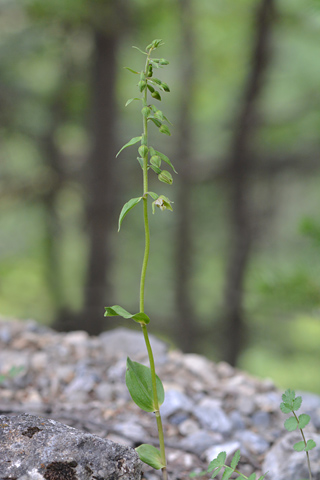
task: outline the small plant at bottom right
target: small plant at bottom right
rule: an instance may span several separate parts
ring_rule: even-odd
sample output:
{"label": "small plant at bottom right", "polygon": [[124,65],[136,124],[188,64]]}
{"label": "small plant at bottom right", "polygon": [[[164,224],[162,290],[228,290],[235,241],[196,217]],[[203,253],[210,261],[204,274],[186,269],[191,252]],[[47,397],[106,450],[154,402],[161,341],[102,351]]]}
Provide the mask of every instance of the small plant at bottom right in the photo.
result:
{"label": "small plant at bottom right", "polygon": [[[303,413],[297,416],[295,412],[299,409],[302,403],[302,396],[295,396],[295,391],[288,388],[282,396],[282,401],[280,405],[281,411],[286,414],[292,413],[292,415],[283,423],[287,431],[291,432],[299,428],[303,439],[303,440],[294,444],[294,450],[298,452],[302,451],[306,452],[309,475],[309,480],[312,480],[311,466],[310,465],[309,451],[316,447],[316,443],[312,439],[306,440],[303,430],[303,428],[307,426],[310,421],[310,416]],[[234,455],[231,461],[230,466],[226,464],[227,452],[220,452],[216,458],[212,460],[206,470],[198,473],[194,472],[190,474],[190,477],[197,477],[212,473],[210,478],[214,478],[223,470],[222,480],[227,480],[234,474],[238,475],[237,480],[256,480],[256,473],[252,473],[248,478],[238,470],[237,466],[240,460],[240,450],[237,450]],[[260,476],[258,480],[264,480],[266,473],[264,475]]]}

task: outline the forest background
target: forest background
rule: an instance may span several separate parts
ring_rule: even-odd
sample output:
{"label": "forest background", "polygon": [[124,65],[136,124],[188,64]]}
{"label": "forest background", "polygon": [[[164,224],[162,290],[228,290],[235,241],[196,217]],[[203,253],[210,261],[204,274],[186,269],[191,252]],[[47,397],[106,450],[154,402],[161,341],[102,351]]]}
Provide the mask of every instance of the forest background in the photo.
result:
{"label": "forest background", "polygon": [[318,0],[54,0],[0,0],[0,312],[3,317],[31,318],[60,330],[84,329],[93,334],[128,323],[103,318],[104,305],[121,304],[130,311],[137,311],[141,259],[143,253],[141,212],[138,206],[126,219],[118,235],[117,218],[123,204],[130,198],[140,195],[141,173],[133,146],[115,159],[116,153],[127,140],[140,134],[140,107],[137,101],[125,108],[126,99],[137,96],[134,76],[122,67],[143,68],[143,56],[130,46],[144,47],[156,37],[165,40],[160,55],[171,61],[164,74],[172,92],[164,97],[164,112],[173,123],[172,137],[154,136],[154,144],[170,157],[179,173],[166,194],[174,201],[174,213],[157,213],[151,220],[152,243],[147,292],[147,313],[152,318],[151,330],[186,352],[199,352],[214,360],[225,360],[256,375],[271,377],[279,386],[303,389],[320,393],[319,361],[320,357],[320,162],[320,9]]}

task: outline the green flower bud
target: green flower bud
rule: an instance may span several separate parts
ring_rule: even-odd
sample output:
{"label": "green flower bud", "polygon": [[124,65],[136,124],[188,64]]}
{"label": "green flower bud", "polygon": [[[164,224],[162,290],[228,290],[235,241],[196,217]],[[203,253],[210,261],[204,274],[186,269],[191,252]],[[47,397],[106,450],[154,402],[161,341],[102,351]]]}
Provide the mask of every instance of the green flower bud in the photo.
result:
{"label": "green flower bud", "polygon": [[149,150],[147,146],[145,145],[141,145],[138,150],[140,156],[143,158],[147,156]]}
{"label": "green flower bud", "polygon": [[149,78],[152,77],[153,73],[153,69],[151,64],[149,64],[148,67],[148,73],[147,75]]}
{"label": "green flower bud", "polygon": [[152,94],[155,90],[151,85],[147,84],[147,87]]}
{"label": "green flower bud", "polygon": [[143,91],[146,87],[147,86],[147,82],[143,80],[140,80],[138,83],[138,85],[140,92],[144,92]]}
{"label": "green flower bud", "polygon": [[162,89],[166,92],[170,92],[170,88],[169,87],[166,83],[162,82],[161,85]]}
{"label": "green flower bud", "polygon": [[162,60],[161,58],[159,62],[160,64],[161,65],[168,65],[169,63],[166,59],[162,58]]}
{"label": "green flower bud", "polygon": [[154,116],[162,121],[164,121],[164,116],[162,112],[163,111],[157,110],[156,111],[154,114]]}
{"label": "green flower bud", "polygon": [[153,214],[155,211],[155,207],[161,208],[160,209],[161,211],[168,210],[173,211],[173,209],[171,205],[172,202],[166,197],[164,195],[160,195],[156,201],[152,202],[152,208]]}
{"label": "green flower bud", "polygon": [[148,117],[150,115],[151,111],[152,110],[148,107],[146,106],[142,108],[141,112],[144,117]]}
{"label": "green flower bud", "polygon": [[160,132],[167,135],[171,136],[171,133],[167,125],[164,124],[163,123],[159,129]]}
{"label": "green flower bud", "polygon": [[153,155],[150,159],[150,163],[155,166],[159,168],[161,167],[161,158],[157,155]]}
{"label": "green flower bud", "polygon": [[162,182],[171,185],[173,183],[173,179],[171,174],[170,173],[170,172],[164,170],[158,175],[158,179]]}
{"label": "green flower bud", "polygon": [[160,92],[155,91],[151,93],[151,96],[156,99],[161,101],[161,97],[159,93]]}

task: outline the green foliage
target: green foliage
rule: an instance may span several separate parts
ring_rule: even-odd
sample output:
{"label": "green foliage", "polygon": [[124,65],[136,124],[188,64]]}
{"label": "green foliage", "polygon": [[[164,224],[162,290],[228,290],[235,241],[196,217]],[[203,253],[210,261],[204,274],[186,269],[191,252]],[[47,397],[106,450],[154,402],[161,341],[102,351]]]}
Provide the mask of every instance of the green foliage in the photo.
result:
{"label": "green foliage", "polygon": [[128,312],[123,308],[117,305],[116,305],[112,307],[105,307],[105,312],[104,316],[106,317],[113,316],[119,316],[126,319],[132,319],[138,323],[146,325],[150,322],[150,318],[144,313],[142,312],[134,314],[132,314]]}
{"label": "green foliage", "polygon": [[162,462],[161,457],[161,453],[158,449],[151,445],[145,444],[143,444],[136,448],[136,450],[141,460],[148,465],[154,468],[155,469],[159,469],[165,467],[165,466]]}
{"label": "green foliage", "polygon": [[[153,390],[151,371],[150,368],[143,365],[137,362],[133,362],[129,357],[127,359],[126,384],[133,401],[143,410],[147,412],[154,412],[158,410],[157,406],[154,399]],[[159,406],[163,403],[165,395],[163,386],[160,378],[156,375],[156,384]]]}

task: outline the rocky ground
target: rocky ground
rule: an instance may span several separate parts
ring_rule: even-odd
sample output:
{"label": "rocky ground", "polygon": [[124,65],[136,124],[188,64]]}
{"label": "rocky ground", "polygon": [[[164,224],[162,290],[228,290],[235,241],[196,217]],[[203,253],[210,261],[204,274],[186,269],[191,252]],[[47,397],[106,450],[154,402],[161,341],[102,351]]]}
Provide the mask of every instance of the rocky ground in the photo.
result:
{"label": "rocky ground", "polygon": [[[84,332],[59,333],[33,322],[2,321],[0,325],[0,373],[7,374],[12,367],[22,367],[13,377],[7,375],[0,385],[0,414],[31,413],[54,419],[80,429],[117,442],[135,447],[142,443],[149,443],[157,446],[157,435],[154,416],[141,411],[132,401],[125,385],[125,373],[126,357],[147,364],[142,332],[119,329],[103,333],[97,337],[90,337]],[[304,453],[293,452],[294,434],[287,434],[282,425],[286,417],[280,411],[281,394],[269,380],[261,381],[224,363],[215,364],[204,357],[193,354],[183,354],[179,351],[169,351],[165,343],[152,338],[158,373],[165,387],[166,399],[161,409],[167,446],[168,468],[170,480],[188,479],[189,472],[202,470],[223,449],[230,457],[240,447],[242,456],[239,468],[247,477],[254,471],[259,475],[269,469],[268,478],[275,480],[304,478],[308,477]],[[304,392],[301,412],[311,414],[313,424],[306,428],[308,438],[315,438],[320,447],[320,436],[316,435],[320,427],[320,397]],[[312,453],[311,459],[315,479],[320,479],[320,450],[318,446]],[[146,466],[143,479],[150,480],[160,479],[159,473]]]}

